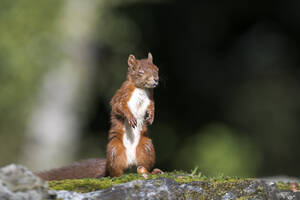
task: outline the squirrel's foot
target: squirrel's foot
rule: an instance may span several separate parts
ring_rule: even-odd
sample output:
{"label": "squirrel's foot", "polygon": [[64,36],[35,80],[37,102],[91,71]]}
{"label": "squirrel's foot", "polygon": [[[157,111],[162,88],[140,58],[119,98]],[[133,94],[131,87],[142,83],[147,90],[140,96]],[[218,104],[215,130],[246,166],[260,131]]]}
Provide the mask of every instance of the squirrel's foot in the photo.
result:
{"label": "squirrel's foot", "polygon": [[149,171],[144,167],[142,166],[138,166],[137,169],[137,173],[140,174],[146,179],[148,178]]}
{"label": "squirrel's foot", "polygon": [[[144,167],[142,166],[138,166],[137,169],[137,173],[140,174],[146,179],[148,178],[149,171]],[[151,173],[153,175],[158,174],[162,174],[165,173],[161,170],[157,168],[155,168]]]}
{"label": "squirrel's foot", "polygon": [[161,170],[157,168],[156,168],[154,169],[153,169],[152,173],[153,175],[157,174],[161,174],[165,173]]}

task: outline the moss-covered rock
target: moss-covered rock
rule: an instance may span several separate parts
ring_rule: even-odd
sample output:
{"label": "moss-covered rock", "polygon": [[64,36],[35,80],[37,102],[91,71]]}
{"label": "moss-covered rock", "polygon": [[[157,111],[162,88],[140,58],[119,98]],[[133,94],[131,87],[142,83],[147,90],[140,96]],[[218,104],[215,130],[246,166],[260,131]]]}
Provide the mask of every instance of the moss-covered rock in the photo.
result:
{"label": "moss-covered rock", "polygon": [[[210,178],[193,173],[191,174],[179,171],[175,171],[158,175],[149,175],[149,177],[146,181],[141,175],[135,174],[127,174],[117,178],[112,178],[108,177],[99,179],[87,179],[73,180],[53,181],[49,182],[50,188],[54,190],[64,190],[73,191],[71,198],[67,192],[60,192],[57,196],[66,199],[72,199],[74,196],[74,192],[84,193],[88,192],[85,198],[90,199],[220,199],[224,200],[237,199],[241,200],[248,199],[297,199],[300,193],[291,191],[289,183],[266,183],[265,181],[254,179],[244,179],[233,177],[226,177],[222,176]],[[295,186],[299,189],[299,183]]]}
{"label": "moss-covered rock", "polygon": [[[50,181],[49,184],[51,189],[56,190],[64,190],[80,192],[84,193],[85,192],[89,192],[108,188],[109,187],[129,182],[135,180],[144,180],[146,179],[142,176],[138,174],[134,173],[130,173],[117,178],[106,177],[98,179],[75,179],[56,181]],[[209,179],[203,176],[197,176],[185,173],[186,172],[179,171],[175,171],[173,172],[166,173],[159,175],[151,175],[149,174],[148,180],[160,178],[164,177],[165,178],[171,178],[175,180],[176,182],[181,183],[186,183],[194,181],[200,181],[207,180]]]}
{"label": "moss-covered rock", "polygon": [[144,177],[135,173],[131,174],[126,174],[118,178],[83,179],[74,180],[50,181],[49,183],[51,191],[48,190],[48,184],[22,166],[11,165],[0,169],[0,199],[50,199],[73,200],[99,200],[112,199],[116,200],[121,199],[195,199],[231,200],[234,199],[238,200],[255,199],[266,200],[270,199],[291,200],[300,199],[299,184],[295,180],[291,183],[285,182],[278,182],[273,180],[245,179],[233,177],[226,177],[222,176],[216,177],[206,177],[200,174],[196,174],[196,170],[192,173],[188,173],[180,171],[171,172],[160,175],[150,175],[145,181]]}

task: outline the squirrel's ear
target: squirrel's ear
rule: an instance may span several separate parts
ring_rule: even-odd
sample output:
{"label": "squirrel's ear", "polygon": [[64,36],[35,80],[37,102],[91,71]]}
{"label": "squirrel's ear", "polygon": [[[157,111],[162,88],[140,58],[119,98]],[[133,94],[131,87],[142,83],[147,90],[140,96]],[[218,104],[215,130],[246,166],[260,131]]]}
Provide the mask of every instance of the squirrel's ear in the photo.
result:
{"label": "squirrel's ear", "polygon": [[128,60],[128,66],[134,71],[135,71],[137,62],[135,56],[131,54],[130,53]]}
{"label": "squirrel's ear", "polygon": [[149,60],[152,64],[153,61],[153,58],[151,53],[149,51],[148,56],[148,62]]}

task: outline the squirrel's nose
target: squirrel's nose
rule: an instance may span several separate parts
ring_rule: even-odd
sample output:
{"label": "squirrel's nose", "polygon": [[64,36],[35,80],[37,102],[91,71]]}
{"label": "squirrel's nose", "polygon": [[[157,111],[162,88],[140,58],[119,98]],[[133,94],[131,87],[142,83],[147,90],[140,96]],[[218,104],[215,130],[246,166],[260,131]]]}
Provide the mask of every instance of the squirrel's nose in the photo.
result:
{"label": "squirrel's nose", "polygon": [[155,88],[157,86],[159,82],[158,83],[159,79],[157,78],[152,79],[154,80],[154,82]]}

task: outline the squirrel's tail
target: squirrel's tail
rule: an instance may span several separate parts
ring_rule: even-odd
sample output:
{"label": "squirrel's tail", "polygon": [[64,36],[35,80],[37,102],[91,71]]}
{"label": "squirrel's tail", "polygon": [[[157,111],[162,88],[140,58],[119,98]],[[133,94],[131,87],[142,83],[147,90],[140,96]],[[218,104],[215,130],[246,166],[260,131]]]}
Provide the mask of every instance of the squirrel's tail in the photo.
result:
{"label": "squirrel's tail", "polygon": [[35,174],[41,178],[48,181],[53,180],[73,179],[90,178],[98,178],[106,176],[106,159],[87,159],[89,160],[85,160],[71,164],[71,165],[49,170],[47,171],[36,172]]}

